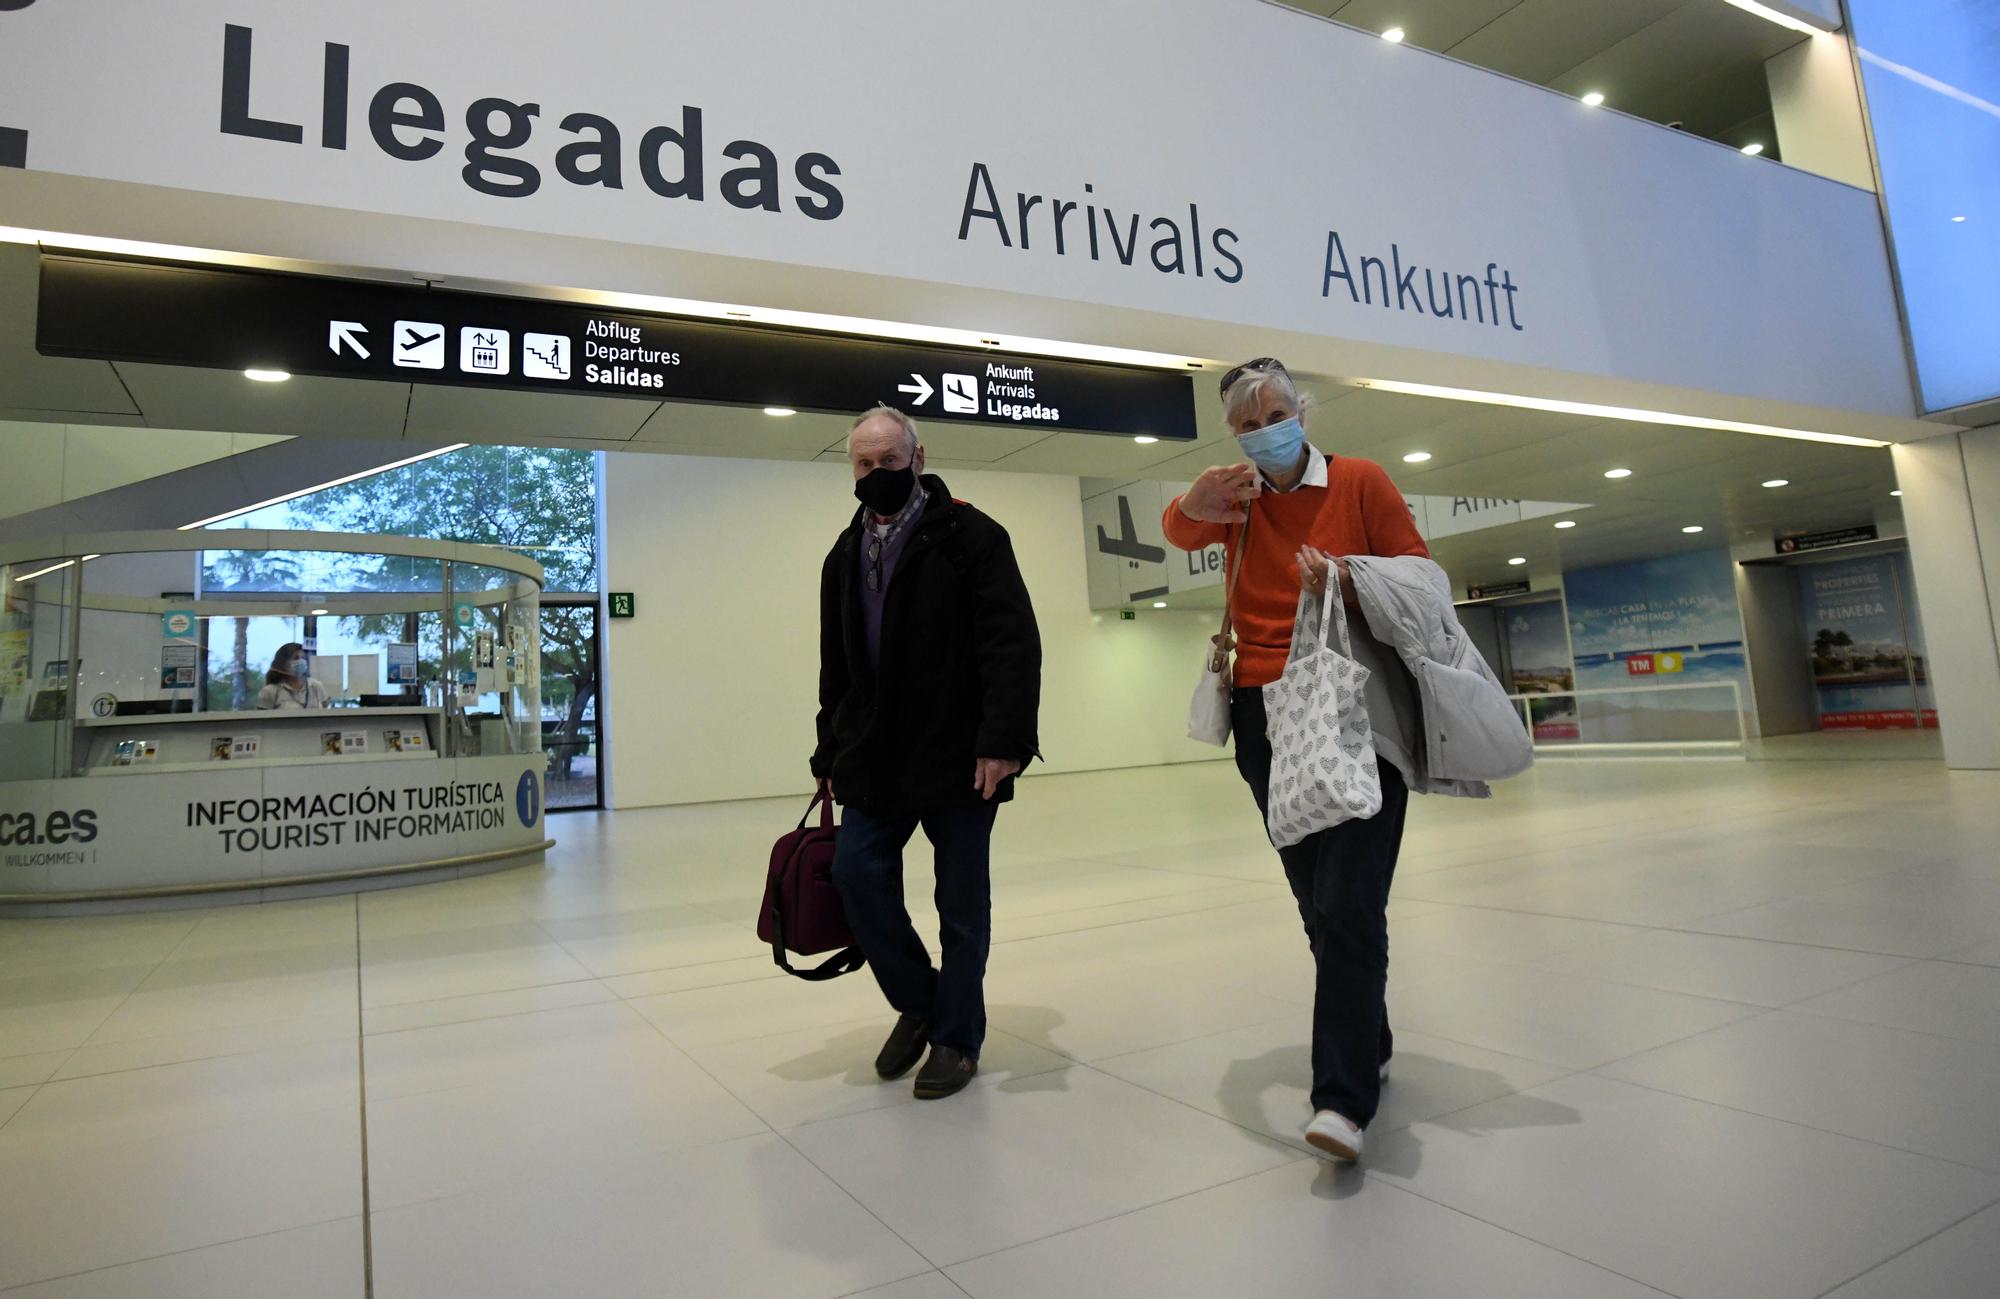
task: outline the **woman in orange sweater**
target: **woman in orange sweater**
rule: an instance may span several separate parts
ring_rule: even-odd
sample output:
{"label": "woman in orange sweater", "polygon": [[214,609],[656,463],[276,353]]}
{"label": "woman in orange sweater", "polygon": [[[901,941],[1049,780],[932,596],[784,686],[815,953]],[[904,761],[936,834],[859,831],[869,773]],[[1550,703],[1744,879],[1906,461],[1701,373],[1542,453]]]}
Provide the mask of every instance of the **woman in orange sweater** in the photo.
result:
{"label": "woman in orange sweater", "polygon": [[[1283,675],[1300,588],[1323,593],[1331,579],[1352,610],[1357,600],[1344,556],[1429,556],[1402,495],[1381,467],[1368,461],[1324,454],[1305,440],[1302,401],[1283,364],[1267,356],[1231,369],[1220,381],[1226,419],[1249,463],[1209,469],[1164,511],[1166,537],[1187,551],[1223,543],[1235,582],[1229,605],[1237,645],[1230,706],[1236,765],[1264,813],[1272,759],[1262,687]],[[1386,908],[1408,807],[1407,773],[1378,757],[1384,806],[1375,817],[1334,825],[1279,853],[1302,916],[1316,968],[1309,1143],[1343,1161],[1357,1160],[1388,1072],[1393,1043],[1385,1003],[1388,951]],[[1375,638],[1356,611],[1350,620],[1355,657],[1372,672],[1363,693],[1375,732],[1415,739],[1416,689],[1398,655]]]}

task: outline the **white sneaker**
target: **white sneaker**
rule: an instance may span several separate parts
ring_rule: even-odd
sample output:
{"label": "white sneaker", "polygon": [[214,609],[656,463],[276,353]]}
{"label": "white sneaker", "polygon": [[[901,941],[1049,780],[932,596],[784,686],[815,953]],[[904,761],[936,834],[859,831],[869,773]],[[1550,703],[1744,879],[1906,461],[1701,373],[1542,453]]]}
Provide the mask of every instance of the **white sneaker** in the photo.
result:
{"label": "white sneaker", "polygon": [[1340,1161],[1350,1163],[1357,1162],[1362,1152],[1363,1138],[1362,1130],[1343,1116],[1331,1110],[1319,1110],[1306,1128],[1304,1135],[1308,1144]]}

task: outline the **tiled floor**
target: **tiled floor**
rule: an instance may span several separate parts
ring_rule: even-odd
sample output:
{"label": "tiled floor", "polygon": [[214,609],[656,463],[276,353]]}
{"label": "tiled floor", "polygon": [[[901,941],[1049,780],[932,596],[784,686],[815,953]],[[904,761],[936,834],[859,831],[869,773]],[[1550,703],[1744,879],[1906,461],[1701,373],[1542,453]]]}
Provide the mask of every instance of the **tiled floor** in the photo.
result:
{"label": "tiled floor", "polygon": [[768,844],[797,811],[775,803],[559,817],[548,865],[431,887],[231,909],[0,923],[0,1290],[10,1296],[847,1296],[1629,1296],[1993,1296],[2000,1283],[2000,779],[1918,762],[1551,763],[1484,804],[1419,800],[1391,908],[1398,1057],[1362,1170],[1336,1171],[1303,1147],[1309,969],[1295,910],[1229,765],[1032,780],[999,822],[990,1038],[975,1089],[930,1105],[869,1068],[889,1019],[866,975],[813,986],[777,976],[749,930]]}

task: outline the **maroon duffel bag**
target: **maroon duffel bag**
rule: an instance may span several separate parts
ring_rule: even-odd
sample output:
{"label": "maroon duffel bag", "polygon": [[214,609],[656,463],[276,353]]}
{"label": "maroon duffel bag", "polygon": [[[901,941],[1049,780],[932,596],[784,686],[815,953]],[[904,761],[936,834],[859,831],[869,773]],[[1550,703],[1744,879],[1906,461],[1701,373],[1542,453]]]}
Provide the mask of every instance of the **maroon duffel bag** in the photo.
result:
{"label": "maroon duffel bag", "polygon": [[[776,841],[771,855],[767,884],[757,923],[758,938],[771,945],[775,963],[788,973],[805,980],[826,980],[858,970],[866,960],[854,942],[832,874],[837,834],[830,795],[822,788],[808,807],[797,828]],[[837,949],[836,955],[815,968],[795,969],[785,954],[813,955]],[[821,811],[817,827],[806,827],[815,806]]]}

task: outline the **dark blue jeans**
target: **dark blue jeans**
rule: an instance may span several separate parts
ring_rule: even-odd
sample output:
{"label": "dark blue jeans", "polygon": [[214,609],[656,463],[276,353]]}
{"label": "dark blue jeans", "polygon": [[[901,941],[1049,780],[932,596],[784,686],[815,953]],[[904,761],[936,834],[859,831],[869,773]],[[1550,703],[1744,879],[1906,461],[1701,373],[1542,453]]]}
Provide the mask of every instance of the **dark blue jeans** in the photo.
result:
{"label": "dark blue jeans", "polygon": [[[897,1012],[927,1015],[931,1018],[930,1041],[978,1058],[986,1030],[983,978],[990,948],[990,837],[999,805],[987,802],[942,808],[918,814],[879,818],[852,806],[844,810],[832,872],[852,930],[888,1002]],[[941,925],[941,968],[933,968],[925,945],[915,930],[904,901],[902,851],[920,824],[935,850],[936,903]]]}
{"label": "dark blue jeans", "polygon": [[[1316,969],[1311,1059],[1313,1075],[1311,1101],[1315,1110],[1331,1109],[1365,1129],[1376,1114],[1380,1093],[1379,1068],[1394,1052],[1385,999],[1388,964],[1387,903],[1404,827],[1409,792],[1394,765],[1378,761],[1384,804],[1377,816],[1333,826],[1278,852],[1300,910]],[[1243,688],[1232,691],[1231,714],[1236,766],[1253,793],[1261,817],[1266,810],[1272,753],[1266,734],[1266,713],[1261,688]]]}

